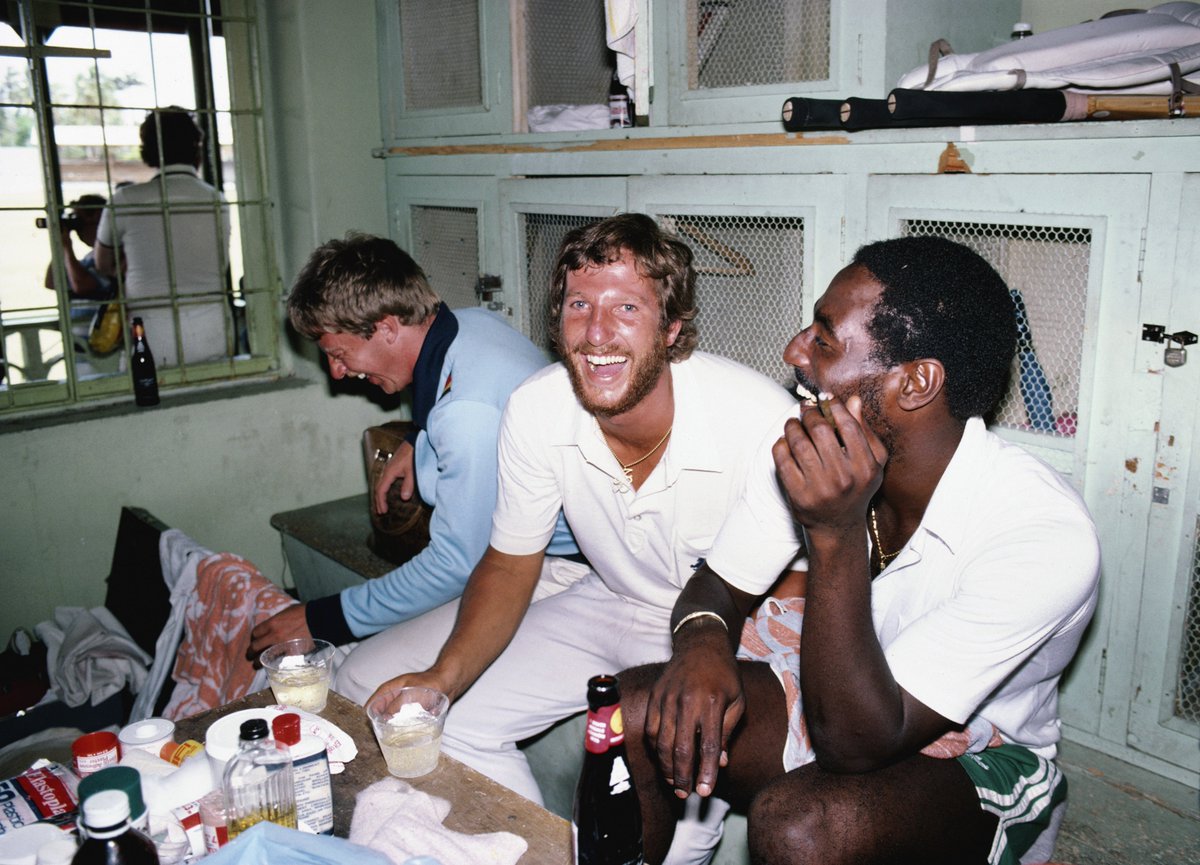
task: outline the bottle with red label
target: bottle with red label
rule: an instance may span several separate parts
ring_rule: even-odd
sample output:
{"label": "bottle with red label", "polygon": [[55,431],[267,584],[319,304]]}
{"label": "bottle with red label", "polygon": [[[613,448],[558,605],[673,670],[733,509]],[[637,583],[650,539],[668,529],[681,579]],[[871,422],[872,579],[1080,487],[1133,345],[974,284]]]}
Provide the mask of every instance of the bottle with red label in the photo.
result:
{"label": "bottle with red label", "polygon": [[626,754],[617,678],[611,674],[591,677],[588,683],[588,705],[584,762],[577,789],[574,811],[577,865],[640,865],[643,861],[641,813]]}

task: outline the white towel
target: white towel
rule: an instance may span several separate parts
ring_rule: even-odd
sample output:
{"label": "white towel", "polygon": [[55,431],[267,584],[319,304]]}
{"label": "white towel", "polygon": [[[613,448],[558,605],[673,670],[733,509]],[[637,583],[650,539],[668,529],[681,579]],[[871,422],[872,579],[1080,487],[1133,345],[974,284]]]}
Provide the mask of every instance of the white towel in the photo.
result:
{"label": "white towel", "polygon": [[396,864],[418,855],[431,856],[440,862],[458,865],[515,865],[529,846],[524,839],[507,831],[469,835],[445,828],[442,823],[450,811],[450,803],[420,791],[400,779],[390,777],[370,785],[358,794],[348,840],[386,854]]}
{"label": "white towel", "polygon": [[47,667],[51,687],[62,702],[71,707],[81,706],[90,700],[93,707],[121,690],[127,683],[135,693],[141,688],[146,679],[151,657],[135,643],[121,623],[105,608],[57,607],[53,619],[35,625],[35,632],[48,648]]}

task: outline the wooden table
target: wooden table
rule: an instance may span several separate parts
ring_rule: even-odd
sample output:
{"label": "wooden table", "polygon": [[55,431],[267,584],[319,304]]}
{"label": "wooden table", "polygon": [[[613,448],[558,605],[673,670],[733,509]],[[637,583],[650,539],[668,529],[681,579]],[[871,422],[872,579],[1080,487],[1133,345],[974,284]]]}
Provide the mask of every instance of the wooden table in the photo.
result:
{"label": "wooden table", "polygon": [[[523,837],[529,846],[519,865],[568,865],[572,860],[572,834],[568,822],[443,753],[435,770],[426,776],[406,780],[417,789],[451,802],[451,812],[443,823],[447,828],[468,834],[507,831]],[[336,725],[354,740],[358,748],[357,757],[345,764],[345,771],[332,777],[334,808],[334,835],[348,837],[357,792],[388,775],[386,765],[365,712],[362,708],[338,694],[330,692],[328,704],[320,715]],[[177,738],[204,741],[204,731],[216,720],[235,711],[272,705],[276,701],[268,688],[226,705],[176,722]]]}

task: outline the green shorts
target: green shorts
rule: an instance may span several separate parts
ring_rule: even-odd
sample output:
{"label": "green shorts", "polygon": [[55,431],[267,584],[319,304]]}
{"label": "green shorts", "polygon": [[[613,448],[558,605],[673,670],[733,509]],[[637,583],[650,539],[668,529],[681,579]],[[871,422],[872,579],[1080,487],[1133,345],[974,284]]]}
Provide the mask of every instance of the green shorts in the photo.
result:
{"label": "green shorts", "polygon": [[1022,856],[1034,846],[1051,827],[1051,820],[1057,806],[1066,799],[1067,781],[1054,762],[1038,756],[1023,746],[1006,744],[956,758],[975,784],[982,809],[997,816],[999,821],[989,858],[990,865],[1019,865]]}

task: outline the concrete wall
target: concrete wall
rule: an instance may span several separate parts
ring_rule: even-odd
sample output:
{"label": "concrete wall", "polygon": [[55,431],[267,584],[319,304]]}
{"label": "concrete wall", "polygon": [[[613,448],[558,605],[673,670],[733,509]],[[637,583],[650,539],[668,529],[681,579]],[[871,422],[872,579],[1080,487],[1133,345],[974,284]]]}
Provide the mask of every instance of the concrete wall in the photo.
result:
{"label": "concrete wall", "polygon": [[[243,554],[278,582],[284,571],[280,542],[268,519],[272,513],[355,493],[366,488],[359,442],[363,428],[391,416],[359,394],[333,395],[309,345],[298,355],[285,339],[282,360],[293,376],[288,384],[183,401],[167,393],[162,406],[148,411],[125,410],[29,430],[0,430],[0,642],[17,626],[29,627],[52,616],[56,606],[102,604],[121,505],[140,506],[209,547]],[[370,156],[380,140],[374,0],[306,0],[302,3],[260,3],[267,152],[277,216],[279,270],[286,286],[315,244],[353,229],[387,233],[383,161]]]}

